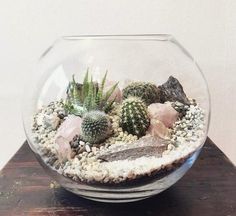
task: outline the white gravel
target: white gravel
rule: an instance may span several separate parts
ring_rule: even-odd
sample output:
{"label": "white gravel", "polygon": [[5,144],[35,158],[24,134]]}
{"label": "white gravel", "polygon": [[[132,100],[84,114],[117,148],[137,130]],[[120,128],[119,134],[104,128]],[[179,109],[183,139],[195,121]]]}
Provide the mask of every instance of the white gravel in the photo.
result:
{"label": "white gravel", "polygon": [[[192,104],[188,107],[184,107],[186,114],[182,119],[176,122],[171,133],[171,139],[166,151],[163,152],[162,157],[142,157],[132,160],[127,160],[107,162],[101,162],[96,156],[99,151],[108,148],[112,144],[96,145],[91,146],[79,140],[79,146],[85,146],[85,150],[77,155],[72,159],[66,162],[63,166],[59,167],[58,171],[64,175],[73,178],[73,179],[88,182],[95,182],[108,183],[106,182],[119,183],[128,180],[135,179],[137,176],[149,174],[154,171],[157,171],[165,167],[169,167],[174,163],[186,158],[198,148],[201,146],[205,138],[206,128],[204,120],[204,112],[200,107]],[[54,139],[57,128],[63,120],[58,117],[58,112],[63,113],[63,108],[59,102],[51,103],[51,106],[41,109],[34,119],[33,129],[35,136],[35,143],[42,152],[51,152],[55,158],[56,153]],[[131,136],[121,131],[117,123],[114,120],[113,124],[120,130],[116,130],[117,136],[120,138],[112,141],[114,141],[112,145],[116,145],[127,140],[135,141],[137,138]],[[115,116],[114,119],[119,118]]]}

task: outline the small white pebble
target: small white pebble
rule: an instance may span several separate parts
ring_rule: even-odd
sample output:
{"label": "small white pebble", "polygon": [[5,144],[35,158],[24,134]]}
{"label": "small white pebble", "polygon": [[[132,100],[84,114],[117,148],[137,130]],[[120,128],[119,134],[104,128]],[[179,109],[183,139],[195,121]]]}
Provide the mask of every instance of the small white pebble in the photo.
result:
{"label": "small white pebble", "polygon": [[97,151],[97,148],[96,147],[92,147],[92,151],[95,155]]}
{"label": "small white pebble", "polygon": [[79,141],[79,144],[82,146],[84,146],[85,142],[81,141]]}
{"label": "small white pebble", "polygon": [[89,151],[90,153],[91,149],[89,145],[85,145],[85,148],[88,153]]}

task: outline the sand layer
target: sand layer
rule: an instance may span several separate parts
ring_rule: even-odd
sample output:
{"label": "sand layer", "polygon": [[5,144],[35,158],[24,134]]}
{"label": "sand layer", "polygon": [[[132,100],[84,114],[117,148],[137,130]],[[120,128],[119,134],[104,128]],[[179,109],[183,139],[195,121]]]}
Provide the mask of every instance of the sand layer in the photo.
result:
{"label": "sand layer", "polygon": [[57,129],[67,116],[64,111],[63,106],[61,101],[53,102],[39,110],[34,117],[33,126],[32,130],[34,135],[34,142],[35,146],[47,163],[61,174],[74,180],[89,183],[110,183],[115,184],[133,180],[141,177],[146,176],[176,167],[177,163],[181,163],[201,146],[206,136],[206,130],[204,112],[192,99],[190,105],[184,105],[177,102],[173,104],[176,110],[184,112],[183,117],[176,122],[171,130],[171,136],[165,140],[158,141],[158,144],[164,144],[164,148],[156,154],[143,155],[137,158],[133,157],[123,159],[108,161],[101,160],[101,155],[115,153],[117,152],[119,148],[125,149],[126,147],[130,149],[134,148],[138,141],[144,147],[148,142],[151,146],[155,140],[149,135],[145,136],[140,139],[123,131],[119,126],[119,118],[115,111],[110,113],[111,120],[114,131],[113,136],[101,144],[96,144],[92,145],[84,142],[77,137],[71,142],[72,152],[72,159],[60,163],[57,156],[57,148],[55,142],[55,137]]}

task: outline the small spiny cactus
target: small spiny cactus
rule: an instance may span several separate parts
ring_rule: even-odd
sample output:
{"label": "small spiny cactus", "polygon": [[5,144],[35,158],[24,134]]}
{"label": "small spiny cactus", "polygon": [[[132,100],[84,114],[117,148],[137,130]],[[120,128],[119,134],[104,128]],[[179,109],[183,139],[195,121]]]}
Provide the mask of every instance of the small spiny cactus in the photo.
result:
{"label": "small spiny cactus", "polygon": [[81,127],[82,129],[82,134],[81,136],[84,141],[92,144],[97,143],[99,143],[105,140],[110,134],[111,130],[110,121],[108,117],[104,112],[100,111],[91,111],[84,114]]}
{"label": "small spiny cactus", "polygon": [[143,101],[139,98],[134,97],[130,97],[126,99],[122,102],[121,109],[121,125],[123,130],[128,132],[130,134],[136,135],[139,137],[144,136],[150,124],[147,112],[147,107]]}
{"label": "small spiny cactus", "polygon": [[123,89],[123,98],[125,99],[129,97],[130,96],[138,97],[142,99],[146,104],[146,105],[150,105],[151,103],[155,103],[160,102],[160,91],[156,85],[148,82],[131,82],[127,87]]}

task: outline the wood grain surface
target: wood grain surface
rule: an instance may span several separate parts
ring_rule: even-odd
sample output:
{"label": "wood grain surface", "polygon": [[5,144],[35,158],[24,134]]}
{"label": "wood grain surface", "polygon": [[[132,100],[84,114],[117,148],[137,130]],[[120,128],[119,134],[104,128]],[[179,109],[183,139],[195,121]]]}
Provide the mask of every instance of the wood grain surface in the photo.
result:
{"label": "wood grain surface", "polygon": [[187,174],[177,183],[167,190],[151,198],[139,202],[123,204],[108,204],[95,202],[83,199],[57,186],[50,177],[49,178],[36,160],[26,141],[20,149],[0,173],[0,216],[14,215],[19,216],[24,215],[39,216],[46,215],[58,216],[56,215],[103,216],[142,216],[146,215],[150,216],[154,215],[161,216],[173,216],[177,215],[184,216],[190,216],[194,215],[199,216],[236,216],[236,169],[219,149],[215,145],[210,139],[207,139],[203,149],[197,161]]}

